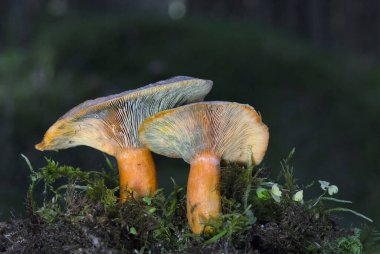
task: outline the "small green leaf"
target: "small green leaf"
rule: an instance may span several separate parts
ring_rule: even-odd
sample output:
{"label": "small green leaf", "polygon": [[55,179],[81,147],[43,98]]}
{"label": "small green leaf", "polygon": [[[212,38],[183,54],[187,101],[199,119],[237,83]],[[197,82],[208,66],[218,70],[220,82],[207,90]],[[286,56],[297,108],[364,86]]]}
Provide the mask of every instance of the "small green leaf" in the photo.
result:
{"label": "small green leaf", "polygon": [[151,214],[155,212],[156,210],[157,209],[153,207],[151,208],[147,211]]}
{"label": "small green leaf", "polygon": [[362,214],[351,209],[339,207],[335,208],[333,208],[325,210],[326,213],[337,212],[349,212],[370,222],[373,222],[373,220]]}
{"label": "small green leaf", "polygon": [[108,167],[110,169],[113,171],[115,171],[115,168],[111,162],[107,155],[104,154],[105,160]]}
{"label": "small green leaf", "polygon": [[132,226],[129,230],[130,234],[135,235],[137,235],[137,232],[135,228],[133,227]]}
{"label": "small green leaf", "polygon": [[227,234],[228,231],[226,230],[224,230],[222,231],[216,235],[206,241],[205,240],[205,244],[210,244],[215,242],[222,238],[223,236]]}
{"label": "small green leaf", "polygon": [[152,198],[150,197],[145,197],[142,199],[147,205],[151,205]]}
{"label": "small green leaf", "polygon": [[266,200],[270,199],[271,197],[269,190],[268,190],[264,188],[260,187],[256,189],[256,194],[259,199]]}
{"label": "small green leaf", "polygon": [[31,172],[34,173],[34,171],[30,161],[29,160],[24,154],[21,154],[21,155],[26,162]]}
{"label": "small green leaf", "polygon": [[319,199],[326,201],[331,201],[339,203],[347,203],[351,204],[352,202],[353,201],[338,199],[330,197],[322,197]]}

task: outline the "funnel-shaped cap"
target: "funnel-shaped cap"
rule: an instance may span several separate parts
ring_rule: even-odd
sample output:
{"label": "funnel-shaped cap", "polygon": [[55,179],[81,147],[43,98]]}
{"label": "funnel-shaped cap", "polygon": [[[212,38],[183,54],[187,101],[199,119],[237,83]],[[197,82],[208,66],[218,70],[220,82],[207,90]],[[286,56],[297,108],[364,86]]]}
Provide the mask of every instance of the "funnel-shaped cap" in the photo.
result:
{"label": "funnel-shaped cap", "polygon": [[206,152],[211,152],[223,160],[231,162],[247,163],[247,150],[250,146],[252,150],[253,163],[256,165],[260,163],[264,156],[268,145],[269,135],[267,126],[261,121],[261,117],[251,106],[228,102],[203,102],[183,106],[161,112],[145,120],[139,131],[140,139],[149,149],[156,153],[170,157],[179,158],[183,158],[188,164],[197,153]]}
{"label": "funnel-shaped cap", "polygon": [[202,101],[212,87],[212,81],[180,76],[159,82],[137,89],[113,95],[92,100],[86,101],[70,110],[48,129],[42,142],[35,147],[40,150],[56,150],[63,149],[80,145],[86,145],[102,151],[111,155],[115,155],[120,148],[133,147],[141,147],[142,145],[138,139],[138,129],[144,120],[160,111],[180,106],[181,105],[194,102]]}

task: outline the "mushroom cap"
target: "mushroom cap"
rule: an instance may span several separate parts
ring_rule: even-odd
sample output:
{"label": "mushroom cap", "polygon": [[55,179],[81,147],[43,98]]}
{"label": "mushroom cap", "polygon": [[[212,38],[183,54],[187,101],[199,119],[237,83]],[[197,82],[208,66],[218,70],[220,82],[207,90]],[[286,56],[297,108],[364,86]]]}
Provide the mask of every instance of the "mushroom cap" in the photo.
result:
{"label": "mushroom cap", "polygon": [[268,145],[269,133],[267,126],[262,122],[261,117],[251,106],[230,102],[202,102],[182,106],[178,108],[166,110],[155,115],[145,120],[139,130],[139,135],[140,141],[146,145],[149,149],[156,153],[173,158],[183,158],[188,164],[197,153],[206,152],[210,152],[214,154],[224,161],[242,163],[247,163],[248,158],[247,153],[250,146],[252,153],[252,161],[254,165],[260,164],[264,156]]}
{"label": "mushroom cap", "polygon": [[120,148],[135,147],[141,147],[142,145],[138,139],[138,129],[144,120],[160,111],[180,106],[181,105],[194,102],[202,101],[212,87],[212,81],[182,76],[178,76],[173,78],[155,83],[136,89],[109,96],[86,101],[80,104],[69,111],[60,118],[51,126],[45,134],[42,142],[36,145],[36,149],[41,150],[55,150],[64,149],[80,145],[86,145],[102,151],[111,155],[115,155]]}

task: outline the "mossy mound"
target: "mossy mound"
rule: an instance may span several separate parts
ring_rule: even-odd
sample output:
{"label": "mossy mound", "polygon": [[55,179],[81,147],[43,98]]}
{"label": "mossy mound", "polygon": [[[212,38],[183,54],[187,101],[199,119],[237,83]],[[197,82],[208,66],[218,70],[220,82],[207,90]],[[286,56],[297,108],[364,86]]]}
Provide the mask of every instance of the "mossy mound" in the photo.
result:
{"label": "mossy mound", "polygon": [[[26,202],[27,218],[13,220],[0,225],[0,252],[7,253],[232,253],[375,253],[379,238],[375,232],[367,227],[360,229],[344,229],[337,224],[332,212],[341,211],[349,211],[368,219],[364,216],[346,208],[331,208],[326,203],[349,203],[349,201],[336,199],[328,195],[335,187],[325,182],[321,182],[321,186],[324,190],[319,197],[307,201],[303,200],[303,191],[313,186],[300,186],[295,183],[292,169],[288,164],[288,159],[282,162],[283,168],[279,182],[283,179],[281,184],[270,181],[265,169],[244,168],[237,166],[230,166],[223,169],[221,186],[222,194],[223,214],[220,219],[209,223],[212,233],[199,236],[192,234],[187,225],[184,190],[173,181],[173,191],[167,196],[160,190],[152,197],[131,200],[121,205],[118,201],[117,172],[107,158],[110,170],[97,172],[86,172],[48,160],[46,166],[35,172],[28,161],[31,171],[31,183]],[[33,194],[39,192],[38,186],[42,187],[43,199],[40,206],[34,199]]]}

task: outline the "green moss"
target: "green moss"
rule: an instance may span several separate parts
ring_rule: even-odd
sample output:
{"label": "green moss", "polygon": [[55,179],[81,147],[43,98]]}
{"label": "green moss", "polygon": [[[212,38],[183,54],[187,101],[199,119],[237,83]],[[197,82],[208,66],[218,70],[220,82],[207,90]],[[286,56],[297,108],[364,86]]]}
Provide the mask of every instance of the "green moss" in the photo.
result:
{"label": "green moss", "polygon": [[[198,236],[191,233],[187,224],[185,202],[182,188],[173,181],[173,191],[166,197],[161,189],[152,196],[139,199],[132,199],[122,205],[118,201],[118,188],[114,168],[108,160],[109,170],[87,172],[68,166],[60,166],[57,162],[47,159],[47,166],[35,171],[26,157],[31,171],[31,181],[27,201],[28,218],[15,220],[4,227],[0,238],[0,247],[5,250],[16,253],[27,248],[32,252],[50,252],[61,248],[68,253],[80,249],[91,252],[121,251],[127,253],[139,252],[168,253],[217,253],[221,252],[246,253],[362,253],[366,249],[368,254],[379,246],[378,237],[367,228],[345,229],[338,226],[333,216],[327,211],[332,208],[325,203],[332,202],[348,202],[326,196],[327,189],[317,198],[306,200],[301,196],[294,200],[294,194],[300,191],[300,186],[294,182],[293,171],[289,165],[290,157],[282,162],[283,168],[277,183],[273,183],[268,177],[266,168],[256,169],[252,167],[245,168],[234,165],[223,168],[221,185],[223,216],[207,223],[213,229],[208,234]],[[34,201],[33,196],[38,194],[38,185],[42,185],[42,202]]]}

